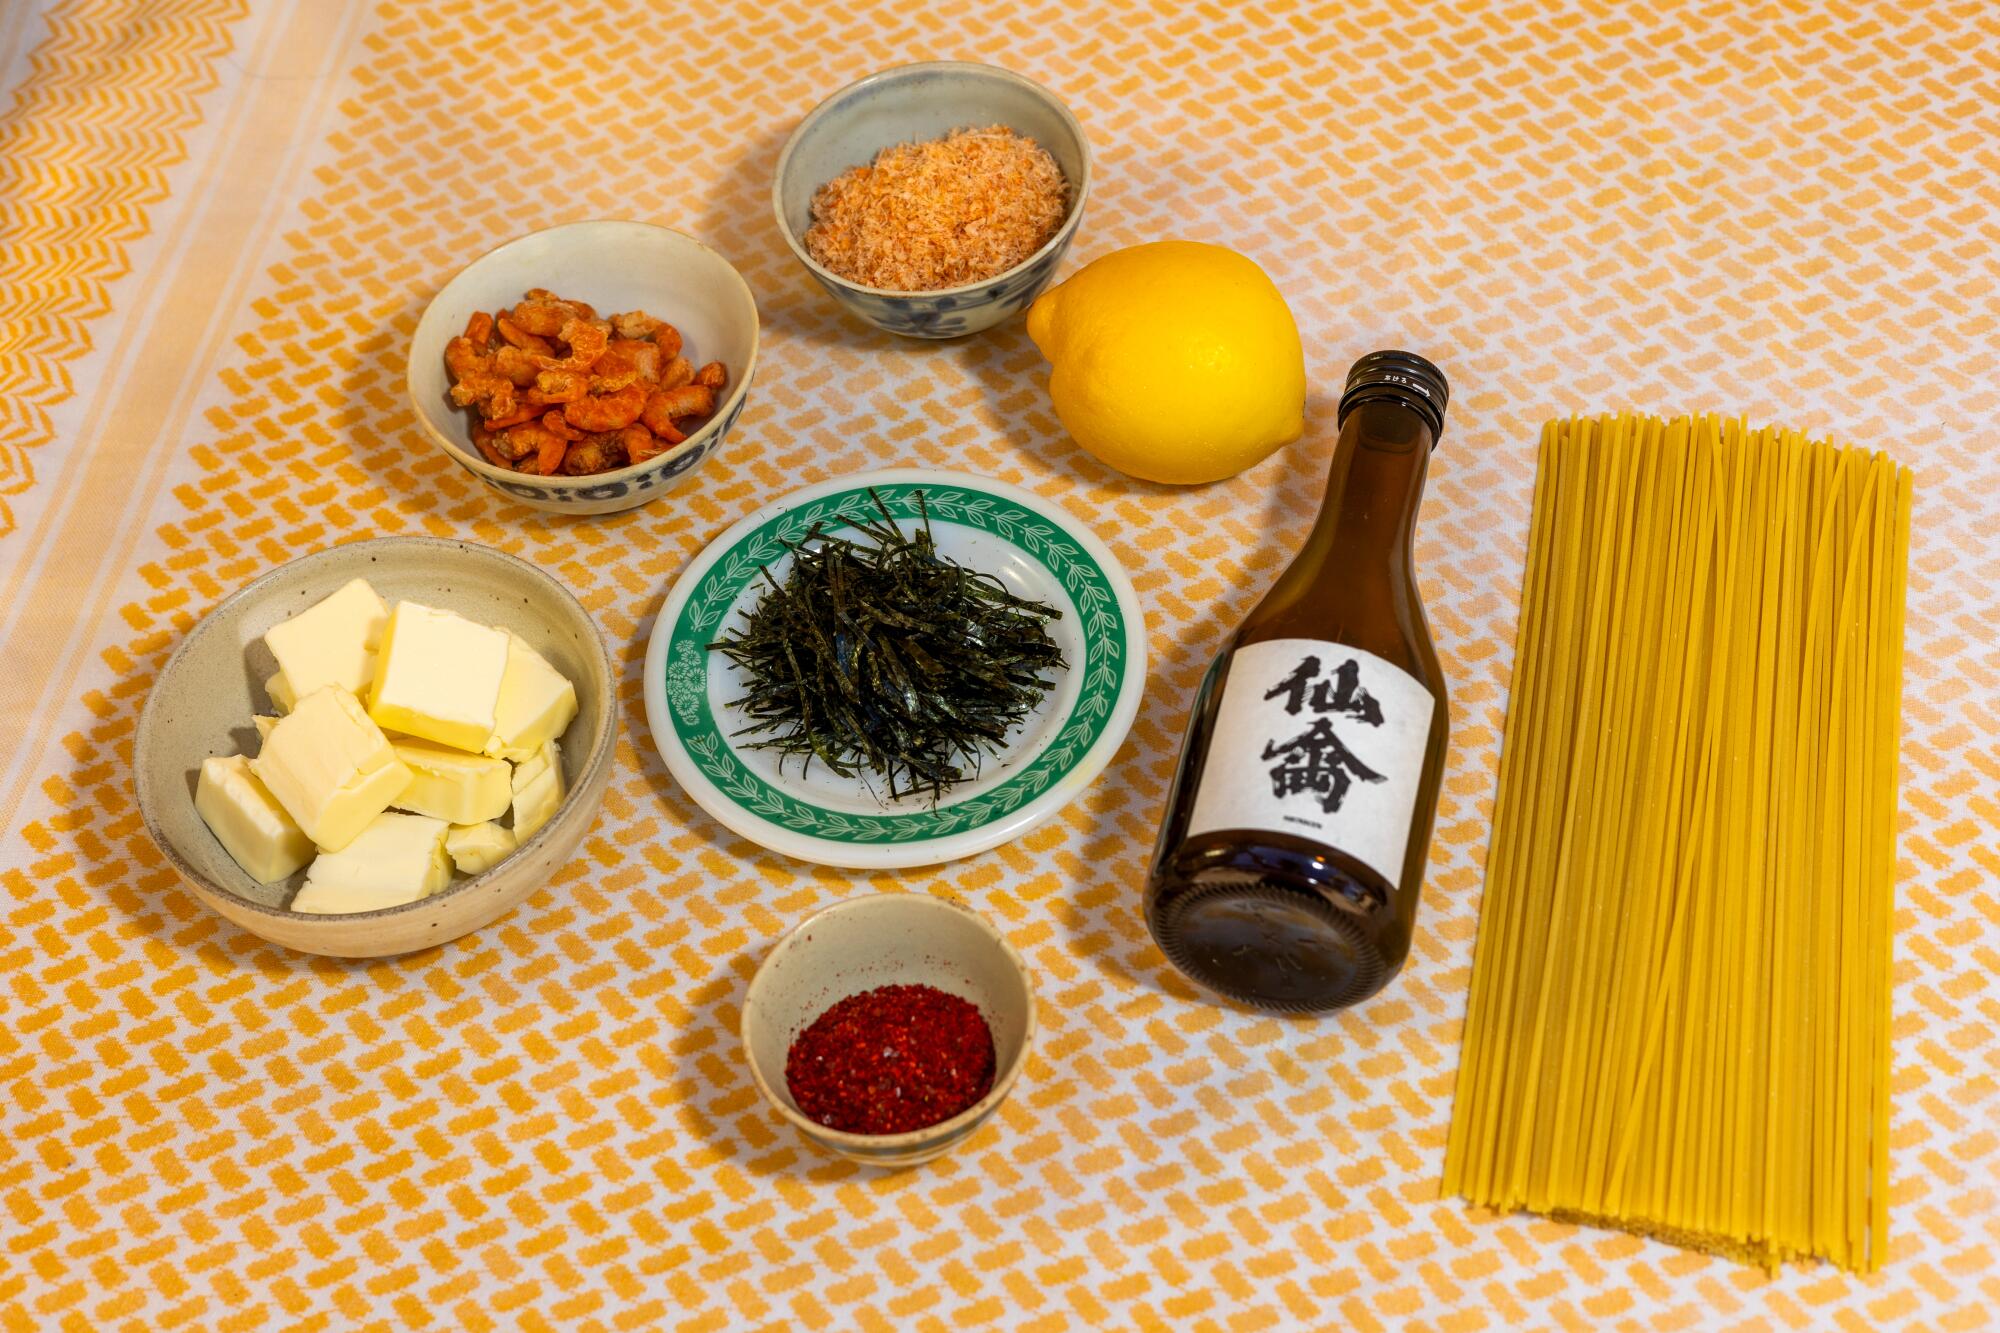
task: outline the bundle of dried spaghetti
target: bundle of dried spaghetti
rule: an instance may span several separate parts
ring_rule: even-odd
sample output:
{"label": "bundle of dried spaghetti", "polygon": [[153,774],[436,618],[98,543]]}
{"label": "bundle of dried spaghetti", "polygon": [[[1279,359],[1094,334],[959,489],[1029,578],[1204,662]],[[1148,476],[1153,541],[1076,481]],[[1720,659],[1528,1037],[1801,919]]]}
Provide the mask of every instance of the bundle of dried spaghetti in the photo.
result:
{"label": "bundle of dried spaghetti", "polygon": [[1880,1266],[1885,1246],[1893,840],[1910,477],[1886,457],[1722,420],[1617,416],[1550,423],[1542,440],[1517,653],[1463,1051],[1445,1167],[1445,1190],[1492,1207],[1613,1225],[1771,1265],[1815,1256],[1858,1271]]}

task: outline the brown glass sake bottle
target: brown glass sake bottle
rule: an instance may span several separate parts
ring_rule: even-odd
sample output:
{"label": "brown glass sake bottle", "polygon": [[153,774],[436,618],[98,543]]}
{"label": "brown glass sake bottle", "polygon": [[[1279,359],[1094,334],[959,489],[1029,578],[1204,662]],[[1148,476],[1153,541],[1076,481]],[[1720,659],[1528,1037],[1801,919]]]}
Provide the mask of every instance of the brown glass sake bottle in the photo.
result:
{"label": "brown glass sake bottle", "polygon": [[1441,431],[1448,389],[1439,369],[1412,353],[1381,350],[1352,366],[1338,410],[1339,435],[1322,510],[1300,554],[1225,644],[1197,694],[1143,898],[1149,929],[1169,960],[1192,979],[1238,1002],[1281,1011],[1314,1012],[1350,1006],[1380,990],[1400,970],[1408,951],[1444,764],[1448,723],[1446,691],[1412,569],[1412,535],[1431,451]]}

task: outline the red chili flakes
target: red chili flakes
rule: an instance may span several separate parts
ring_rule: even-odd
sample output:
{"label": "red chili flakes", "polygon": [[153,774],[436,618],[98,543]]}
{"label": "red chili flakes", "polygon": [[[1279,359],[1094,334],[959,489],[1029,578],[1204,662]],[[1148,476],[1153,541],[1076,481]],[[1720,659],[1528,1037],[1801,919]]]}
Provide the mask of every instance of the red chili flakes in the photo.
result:
{"label": "red chili flakes", "polygon": [[790,1046],[786,1066],[786,1083],[801,1112],[817,1123],[836,1130],[862,1134],[899,1134],[928,1127],[962,1113],[983,1098],[994,1084],[996,1056],[990,1029],[977,1007],[966,1000],[926,985],[893,985],[873,989],[839,1001],[813,1021]]}

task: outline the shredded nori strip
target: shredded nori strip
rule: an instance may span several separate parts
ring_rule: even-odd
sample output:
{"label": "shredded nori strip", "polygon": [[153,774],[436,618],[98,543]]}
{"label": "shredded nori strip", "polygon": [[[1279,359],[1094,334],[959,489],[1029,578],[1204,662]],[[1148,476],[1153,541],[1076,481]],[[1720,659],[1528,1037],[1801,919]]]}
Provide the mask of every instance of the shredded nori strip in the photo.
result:
{"label": "shredded nori strip", "polygon": [[731,703],[750,720],[739,732],[754,747],[801,759],[803,773],[816,758],[836,774],[883,780],[890,801],[922,792],[935,802],[952,786],[977,774],[982,756],[1000,751],[1008,732],[1032,711],[1055,682],[1043,674],[1067,666],[1045,627],[1060,610],[1010,593],[995,577],[968,569],[936,551],[924,496],[916,493],[922,527],[906,535],[871,488],[880,517],[869,516],[852,524],[861,540],[812,529],[790,548],[795,557],[782,585],[764,568],[765,592],[740,625],[706,647],[729,656],[743,671],[747,694]]}

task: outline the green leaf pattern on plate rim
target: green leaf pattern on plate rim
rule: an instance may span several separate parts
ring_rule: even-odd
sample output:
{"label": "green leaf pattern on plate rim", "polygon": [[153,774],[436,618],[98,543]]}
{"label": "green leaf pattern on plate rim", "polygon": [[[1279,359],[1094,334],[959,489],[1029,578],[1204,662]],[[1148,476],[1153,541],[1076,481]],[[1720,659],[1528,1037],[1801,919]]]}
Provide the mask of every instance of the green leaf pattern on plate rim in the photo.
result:
{"label": "green leaf pattern on plate rim", "polygon": [[1029,764],[994,788],[974,798],[940,808],[870,815],[834,811],[799,799],[775,787],[742,763],[727,742],[708,696],[708,643],[714,638],[725,614],[763,567],[777,561],[814,526],[845,527],[874,508],[868,488],[830,494],[779,515],[747,534],[709,568],[683,607],[674,628],[664,683],[675,732],[700,771],[734,802],[767,821],[808,836],[849,843],[894,843],[966,832],[1007,816],[1040,794],[1081,761],[1108,726],[1122,676],[1126,626],[1110,581],[1097,561],[1042,516],[1007,499],[954,486],[896,483],[873,488],[897,521],[919,518],[918,493],[933,518],[995,533],[1035,557],[1065,588],[1075,605],[1084,643],[1083,660],[1069,668],[1081,672],[1081,692],[1057,735]]}

